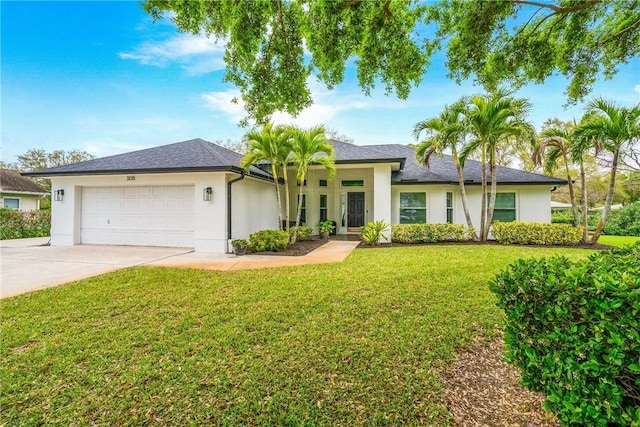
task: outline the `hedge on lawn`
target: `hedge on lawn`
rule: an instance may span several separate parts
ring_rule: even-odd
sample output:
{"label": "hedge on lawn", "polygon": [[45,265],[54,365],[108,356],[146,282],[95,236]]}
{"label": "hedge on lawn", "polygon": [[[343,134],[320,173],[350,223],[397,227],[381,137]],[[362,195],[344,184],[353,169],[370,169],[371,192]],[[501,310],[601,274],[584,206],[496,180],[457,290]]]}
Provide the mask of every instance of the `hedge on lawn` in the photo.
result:
{"label": "hedge on lawn", "polygon": [[262,230],[249,235],[249,248],[255,252],[263,252],[267,251],[276,252],[283,251],[289,245],[289,235],[287,231],[279,230]]}
{"label": "hedge on lawn", "polygon": [[640,422],[640,242],[634,246],[593,254],[587,259],[572,261],[564,257],[522,260],[512,264],[490,282],[490,288],[499,298],[498,306],[506,313],[505,337],[506,359],[521,370],[523,384],[531,390],[544,392],[548,396],[544,406],[555,413],[563,425],[625,425],[638,426]]}
{"label": "hedge on lawn", "polygon": [[428,224],[423,223],[419,224],[397,224],[392,226],[391,237],[391,241],[394,242],[409,244],[418,243],[430,243],[442,241],[466,241],[471,239],[472,230],[467,229],[464,225],[444,223],[438,224]]}
{"label": "hedge on lawn", "polygon": [[0,240],[39,237],[50,236],[51,218],[50,210],[20,211],[6,208],[0,208]]}
{"label": "hedge on lawn", "polygon": [[495,221],[492,226],[492,232],[497,241],[504,244],[541,245],[574,245],[579,244],[582,240],[582,227],[575,227],[569,224],[554,224],[530,222],[503,222]]}

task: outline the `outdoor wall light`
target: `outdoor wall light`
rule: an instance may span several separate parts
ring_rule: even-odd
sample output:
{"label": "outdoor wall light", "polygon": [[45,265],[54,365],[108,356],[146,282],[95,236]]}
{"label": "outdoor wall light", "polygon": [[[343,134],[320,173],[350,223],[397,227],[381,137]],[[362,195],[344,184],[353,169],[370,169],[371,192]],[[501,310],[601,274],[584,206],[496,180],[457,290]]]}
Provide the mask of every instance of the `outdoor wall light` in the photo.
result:
{"label": "outdoor wall light", "polygon": [[54,200],[57,201],[63,201],[64,195],[64,189],[59,189],[54,192]]}
{"label": "outdoor wall light", "polygon": [[213,191],[211,187],[208,187],[203,189],[203,201],[211,201],[212,199],[212,197]]}

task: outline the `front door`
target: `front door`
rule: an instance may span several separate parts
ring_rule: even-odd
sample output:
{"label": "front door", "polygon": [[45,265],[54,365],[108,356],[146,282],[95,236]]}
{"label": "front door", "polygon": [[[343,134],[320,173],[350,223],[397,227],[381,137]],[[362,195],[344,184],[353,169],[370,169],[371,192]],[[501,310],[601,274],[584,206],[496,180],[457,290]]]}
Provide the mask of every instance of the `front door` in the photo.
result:
{"label": "front door", "polygon": [[348,231],[360,232],[365,223],[365,192],[349,192],[347,198]]}

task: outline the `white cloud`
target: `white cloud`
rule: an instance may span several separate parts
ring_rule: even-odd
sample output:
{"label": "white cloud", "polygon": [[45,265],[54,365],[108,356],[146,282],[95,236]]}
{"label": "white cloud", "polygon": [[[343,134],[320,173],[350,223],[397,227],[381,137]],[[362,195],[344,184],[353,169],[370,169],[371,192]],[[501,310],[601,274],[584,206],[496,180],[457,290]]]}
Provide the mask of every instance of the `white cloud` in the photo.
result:
{"label": "white cloud", "polygon": [[[365,97],[360,91],[348,92],[337,90],[328,91],[318,83],[309,82],[314,103],[302,111],[295,117],[285,112],[275,112],[270,119],[276,124],[294,125],[307,128],[320,124],[325,124],[331,127],[332,120],[357,110],[392,109],[406,107],[402,103],[384,96]],[[235,123],[246,117],[243,100],[241,99],[239,90],[235,89],[207,93],[200,95],[206,108],[225,116]],[[235,97],[237,103],[232,102]]]}
{"label": "white cloud", "polygon": [[638,93],[639,95],[640,93],[640,84],[638,84],[634,86],[634,91]]}
{"label": "white cloud", "polygon": [[203,35],[179,34],[166,40],[145,42],[139,45],[130,52],[120,52],[119,56],[123,59],[134,60],[143,64],[161,67],[174,63],[178,64],[190,74],[199,75],[222,69],[224,69],[224,43],[207,37]]}

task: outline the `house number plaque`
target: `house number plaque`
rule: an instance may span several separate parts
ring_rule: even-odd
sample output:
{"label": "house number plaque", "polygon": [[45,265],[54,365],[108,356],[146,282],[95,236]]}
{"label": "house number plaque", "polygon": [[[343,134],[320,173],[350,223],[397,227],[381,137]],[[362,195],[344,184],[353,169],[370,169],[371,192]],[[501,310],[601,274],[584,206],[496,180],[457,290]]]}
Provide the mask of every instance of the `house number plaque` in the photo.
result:
{"label": "house number plaque", "polygon": [[128,181],[135,181],[135,176],[127,176],[126,179]]}

